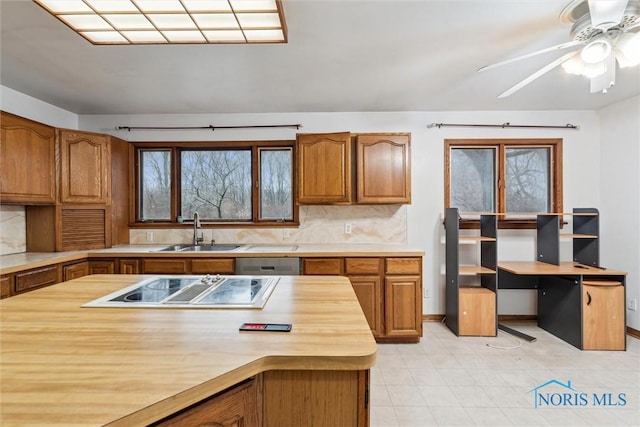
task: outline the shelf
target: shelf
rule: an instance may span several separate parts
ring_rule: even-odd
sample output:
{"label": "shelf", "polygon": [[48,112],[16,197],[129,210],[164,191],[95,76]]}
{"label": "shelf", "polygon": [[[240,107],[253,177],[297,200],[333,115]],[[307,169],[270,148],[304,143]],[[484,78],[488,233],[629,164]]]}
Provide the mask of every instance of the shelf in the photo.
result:
{"label": "shelf", "polygon": [[466,242],[469,243],[485,241],[490,242],[495,242],[496,238],[491,237],[479,236],[460,236],[459,239],[460,243]]}
{"label": "shelf", "polygon": [[463,276],[468,276],[482,274],[496,274],[496,271],[485,267],[479,266],[460,266],[459,269],[459,275]]}
{"label": "shelf", "polygon": [[597,239],[598,237],[597,235],[577,234],[560,234],[560,237],[563,238],[567,238],[586,239]]}

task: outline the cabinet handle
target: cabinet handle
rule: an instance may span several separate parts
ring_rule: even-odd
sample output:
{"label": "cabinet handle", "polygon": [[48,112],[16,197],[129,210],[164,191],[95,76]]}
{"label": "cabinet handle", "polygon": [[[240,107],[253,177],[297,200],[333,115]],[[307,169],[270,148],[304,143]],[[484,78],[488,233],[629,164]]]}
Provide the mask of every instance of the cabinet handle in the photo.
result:
{"label": "cabinet handle", "polygon": [[590,293],[587,290],[587,305],[591,305],[590,304],[592,300]]}

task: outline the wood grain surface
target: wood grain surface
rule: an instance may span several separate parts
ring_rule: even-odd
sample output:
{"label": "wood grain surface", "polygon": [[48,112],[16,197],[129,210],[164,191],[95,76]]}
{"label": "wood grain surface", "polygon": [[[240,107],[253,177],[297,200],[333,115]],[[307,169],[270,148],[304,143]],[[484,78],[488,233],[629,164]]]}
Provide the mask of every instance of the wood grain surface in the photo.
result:
{"label": "wood grain surface", "polygon": [[[82,308],[85,303],[150,276],[137,275],[92,275],[0,301],[1,377],[0,424],[4,426],[45,425],[141,425],[160,419],[259,373],[272,370],[367,370],[375,363],[376,344],[349,281],[343,277],[314,277],[292,276],[281,278],[264,309],[168,309]],[[242,322],[292,323],[293,327],[290,333],[238,332]]]}

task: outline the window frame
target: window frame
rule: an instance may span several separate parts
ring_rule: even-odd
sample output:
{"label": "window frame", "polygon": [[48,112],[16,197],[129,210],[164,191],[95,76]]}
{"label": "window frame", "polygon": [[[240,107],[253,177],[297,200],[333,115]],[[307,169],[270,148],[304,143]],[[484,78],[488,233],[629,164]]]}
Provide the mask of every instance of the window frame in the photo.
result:
{"label": "window frame", "polygon": [[[506,167],[506,154],[507,148],[522,148],[529,147],[550,149],[550,180],[551,212],[562,213],[563,207],[562,138],[529,138],[527,139],[445,139],[445,153],[444,158],[445,180],[444,203],[445,208],[450,208],[451,186],[451,148],[492,148],[496,150],[495,183],[496,212],[501,213],[506,212],[506,187],[505,183]],[[531,219],[520,215],[516,218],[509,218],[508,215],[499,216],[498,224],[499,228],[510,229],[536,229],[536,216],[532,212]],[[480,228],[479,219],[462,218],[460,222],[460,228]]]}
{"label": "window frame", "polygon": [[[295,140],[273,140],[269,141],[255,141],[157,142],[147,141],[130,143],[133,147],[133,180],[134,184],[131,207],[131,216],[133,220],[129,227],[172,228],[184,226],[193,227],[193,218],[183,218],[182,222],[178,222],[181,202],[181,177],[180,160],[182,151],[205,150],[251,150],[251,164],[252,182],[251,186],[252,216],[251,220],[242,220],[232,221],[226,220],[214,221],[201,219],[202,224],[208,228],[281,227],[299,226],[299,206],[297,202],[295,163]],[[292,220],[271,220],[259,220],[260,208],[260,164],[259,151],[265,148],[277,149],[278,148],[291,150],[292,160],[291,180],[292,186]],[[143,220],[141,216],[141,172],[140,167],[141,151],[169,150],[171,159],[171,185],[170,206],[171,216],[169,220],[161,219]]]}

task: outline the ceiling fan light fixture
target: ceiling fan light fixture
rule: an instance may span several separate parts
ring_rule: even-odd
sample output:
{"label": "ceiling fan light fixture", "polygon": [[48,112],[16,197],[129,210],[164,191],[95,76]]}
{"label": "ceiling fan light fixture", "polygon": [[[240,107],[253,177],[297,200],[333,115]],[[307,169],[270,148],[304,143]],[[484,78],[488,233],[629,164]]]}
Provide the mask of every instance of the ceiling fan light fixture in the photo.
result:
{"label": "ceiling fan light fixture", "polygon": [[622,33],[616,41],[614,48],[614,52],[619,65],[622,68],[632,67],[640,64],[640,33],[633,34],[629,33]]}
{"label": "ceiling fan light fixture", "polygon": [[564,71],[570,74],[577,75],[582,75],[584,71],[585,67],[585,63],[581,59],[579,54],[576,54],[568,60],[561,64]]}
{"label": "ceiling fan light fixture", "polygon": [[592,78],[600,76],[606,73],[607,71],[606,61],[602,61],[598,63],[590,63],[586,63],[582,74],[588,78]]}
{"label": "ceiling fan light fixture", "polygon": [[581,59],[588,64],[595,64],[601,62],[609,56],[611,52],[612,48],[611,43],[605,38],[597,38],[592,41],[583,48],[580,54]]}

